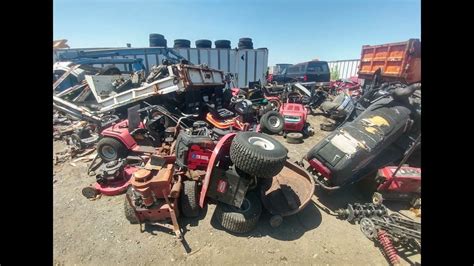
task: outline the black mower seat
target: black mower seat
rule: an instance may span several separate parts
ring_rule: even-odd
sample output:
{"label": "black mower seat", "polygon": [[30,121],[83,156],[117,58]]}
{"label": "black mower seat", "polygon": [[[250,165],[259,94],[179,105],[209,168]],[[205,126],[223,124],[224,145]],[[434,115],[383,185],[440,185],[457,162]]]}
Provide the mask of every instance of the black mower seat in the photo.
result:
{"label": "black mower seat", "polygon": [[320,107],[323,111],[328,112],[336,110],[343,102],[345,97],[346,96],[342,93],[333,98],[335,99],[331,101],[326,101],[321,104]]}
{"label": "black mower seat", "polygon": [[277,96],[283,93],[284,91],[284,87],[282,86],[277,86],[267,87],[263,86],[262,88],[267,95]]}
{"label": "black mower seat", "polygon": [[210,104],[208,103],[207,105],[210,113],[215,117],[219,119],[227,119],[235,116],[235,113],[225,108],[222,108],[216,109],[214,104]]}

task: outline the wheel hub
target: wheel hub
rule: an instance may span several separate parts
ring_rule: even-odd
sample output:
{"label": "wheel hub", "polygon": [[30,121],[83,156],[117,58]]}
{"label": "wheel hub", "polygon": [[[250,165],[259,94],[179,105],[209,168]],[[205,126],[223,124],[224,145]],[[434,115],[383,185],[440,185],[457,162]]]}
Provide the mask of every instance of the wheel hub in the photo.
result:
{"label": "wheel hub", "polygon": [[108,145],[105,146],[101,148],[103,149],[101,151],[103,155],[107,158],[108,158],[112,159],[116,157],[116,152],[114,148]]}
{"label": "wheel hub", "polygon": [[281,122],[280,119],[279,119],[275,116],[271,116],[268,120],[268,121],[270,125],[271,126],[276,128],[280,126]]}
{"label": "wheel hub", "polygon": [[275,146],[275,145],[268,140],[261,137],[252,137],[248,139],[249,143],[255,146],[257,146],[263,149],[268,150],[274,150]]}

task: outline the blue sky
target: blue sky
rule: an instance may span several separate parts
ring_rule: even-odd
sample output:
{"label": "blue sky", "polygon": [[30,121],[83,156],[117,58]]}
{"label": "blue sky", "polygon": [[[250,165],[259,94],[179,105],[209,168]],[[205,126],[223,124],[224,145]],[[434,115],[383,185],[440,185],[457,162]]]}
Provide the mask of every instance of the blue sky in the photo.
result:
{"label": "blue sky", "polygon": [[194,41],[198,39],[229,39],[233,48],[237,46],[238,39],[242,37],[252,37],[255,48],[266,47],[269,51],[269,65],[280,63],[297,63],[313,59],[328,60],[356,59],[360,57],[361,46],[365,44],[380,44],[390,42],[404,41],[410,38],[421,38],[421,7],[420,0],[387,0],[383,1],[371,0],[312,0],[255,0],[226,1],[218,0],[82,0],[53,0],[53,39],[68,39],[68,44],[73,48],[98,47],[124,47],[126,43],[131,43],[133,47],[148,47],[148,33],[162,33],[168,41],[168,46],[173,46],[173,39],[190,39],[194,48]]}

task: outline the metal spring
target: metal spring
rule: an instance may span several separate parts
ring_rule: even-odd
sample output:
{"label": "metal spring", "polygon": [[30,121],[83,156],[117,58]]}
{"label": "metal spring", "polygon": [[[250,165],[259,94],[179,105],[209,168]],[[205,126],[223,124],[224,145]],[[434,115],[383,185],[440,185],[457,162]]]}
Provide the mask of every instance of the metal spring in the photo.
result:
{"label": "metal spring", "polygon": [[385,254],[388,258],[391,264],[394,265],[399,265],[399,260],[396,249],[393,246],[392,242],[388,236],[387,232],[383,230],[378,230],[377,235],[379,243],[382,245]]}

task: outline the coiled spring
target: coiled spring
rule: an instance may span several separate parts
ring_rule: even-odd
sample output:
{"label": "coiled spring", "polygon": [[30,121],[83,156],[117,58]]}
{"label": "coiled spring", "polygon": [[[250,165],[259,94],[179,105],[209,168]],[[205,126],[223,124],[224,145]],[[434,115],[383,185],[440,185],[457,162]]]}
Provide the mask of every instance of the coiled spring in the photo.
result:
{"label": "coiled spring", "polygon": [[387,232],[383,230],[378,230],[377,235],[378,240],[379,242],[382,246],[385,254],[388,258],[391,264],[394,265],[399,265],[400,263],[397,253],[396,249],[393,246],[392,242],[388,236]]}

